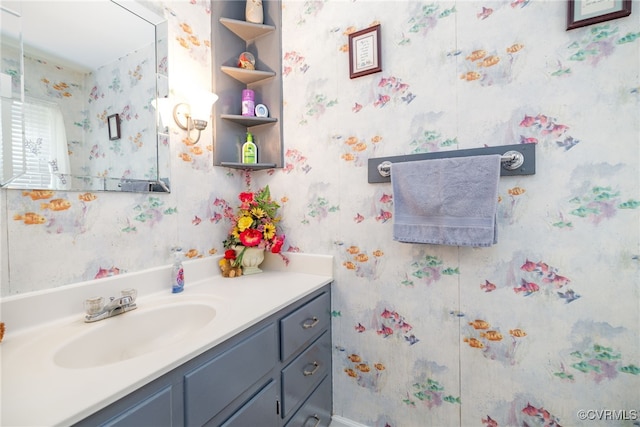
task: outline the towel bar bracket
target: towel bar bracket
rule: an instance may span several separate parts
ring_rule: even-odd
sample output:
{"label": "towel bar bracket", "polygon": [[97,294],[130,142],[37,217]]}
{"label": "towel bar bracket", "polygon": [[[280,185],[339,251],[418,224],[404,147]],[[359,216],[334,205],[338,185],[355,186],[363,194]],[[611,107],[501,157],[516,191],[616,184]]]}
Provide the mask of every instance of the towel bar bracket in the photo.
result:
{"label": "towel bar bracket", "polygon": [[502,157],[502,167],[508,170],[516,170],[520,168],[524,163],[524,156],[521,152],[517,151],[507,151]]}
{"label": "towel bar bracket", "polygon": [[379,174],[383,177],[389,177],[391,174],[391,167],[392,163],[389,161],[385,161],[381,163],[377,166],[377,167]]}

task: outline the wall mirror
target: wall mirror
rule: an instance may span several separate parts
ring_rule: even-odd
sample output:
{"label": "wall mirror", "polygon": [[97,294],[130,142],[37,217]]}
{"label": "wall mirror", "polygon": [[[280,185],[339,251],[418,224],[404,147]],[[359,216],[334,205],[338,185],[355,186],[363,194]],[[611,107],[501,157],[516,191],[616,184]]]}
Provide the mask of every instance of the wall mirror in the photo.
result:
{"label": "wall mirror", "polygon": [[127,0],[64,1],[0,0],[0,7],[0,111],[1,115],[0,186],[8,188],[31,189],[52,189],[74,191],[102,191],[169,192],[169,152],[167,131],[159,127],[158,98],[168,97],[168,25],[156,3]]}

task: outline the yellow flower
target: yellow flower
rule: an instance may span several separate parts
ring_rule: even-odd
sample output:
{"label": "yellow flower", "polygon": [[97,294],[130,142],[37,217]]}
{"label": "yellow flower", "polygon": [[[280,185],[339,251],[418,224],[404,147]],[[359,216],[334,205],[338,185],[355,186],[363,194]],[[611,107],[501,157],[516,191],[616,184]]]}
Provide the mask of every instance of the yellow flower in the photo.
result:
{"label": "yellow flower", "polygon": [[255,207],[251,210],[251,214],[256,218],[261,218],[265,216],[266,215],[265,211],[261,208],[257,207]]}
{"label": "yellow flower", "polygon": [[245,230],[251,226],[253,222],[252,218],[248,216],[244,216],[238,219],[238,228],[240,232],[244,231]]}
{"label": "yellow flower", "polygon": [[264,229],[263,234],[265,239],[270,240],[275,236],[276,232],[276,228],[273,224],[269,223],[268,223],[264,225]]}

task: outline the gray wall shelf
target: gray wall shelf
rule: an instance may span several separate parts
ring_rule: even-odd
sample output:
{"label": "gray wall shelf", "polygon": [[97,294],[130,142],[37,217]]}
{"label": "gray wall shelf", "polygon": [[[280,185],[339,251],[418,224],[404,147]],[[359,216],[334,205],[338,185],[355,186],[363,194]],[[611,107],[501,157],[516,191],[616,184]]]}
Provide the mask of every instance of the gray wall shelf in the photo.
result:
{"label": "gray wall shelf", "polygon": [[[282,85],[281,0],[263,0],[264,24],[256,24],[245,21],[245,1],[223,0],[212,2],[212,16],[217,18],[212,21],[213,61],[213,91],[220,97],[214,106],[214,165],[247,170],[255,170],[271,168],[279,168],[283,167],[282,130]],[[269,117],[241,116],[241,98],[243,89],[252,89],[255,93],[255,104],[263,104],[269,109]],[[240,162],[240,149],[246,138],[246,132],[251,132],[258,149],[258,165],[249,165]],[[238,56],[245,51],[253,54],[256,58],[255,71],[237,68]]]}

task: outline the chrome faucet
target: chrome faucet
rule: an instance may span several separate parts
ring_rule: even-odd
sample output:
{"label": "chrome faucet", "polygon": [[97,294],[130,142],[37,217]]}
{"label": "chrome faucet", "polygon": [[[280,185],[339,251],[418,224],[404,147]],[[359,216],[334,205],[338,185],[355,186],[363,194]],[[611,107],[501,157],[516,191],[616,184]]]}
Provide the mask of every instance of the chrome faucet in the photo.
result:
{"label": "chrome faucet", "polygon": [[108,303],[104,305],[104,299],[101,297],[96,297],[85,300],[85,308],[86,312],[85,319],[85,323],[94,322],[118,315],[137,308],[135,301],[138,292],[134,289],[127,289],[122,291],[120,297],[111,297]]}

